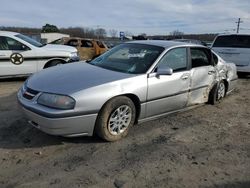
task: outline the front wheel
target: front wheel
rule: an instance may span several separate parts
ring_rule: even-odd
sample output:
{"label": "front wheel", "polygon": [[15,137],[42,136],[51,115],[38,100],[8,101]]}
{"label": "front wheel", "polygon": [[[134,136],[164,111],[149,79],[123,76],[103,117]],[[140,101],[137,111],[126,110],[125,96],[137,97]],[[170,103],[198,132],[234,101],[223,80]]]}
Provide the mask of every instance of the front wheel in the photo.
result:
{"label": "front wheel", "polygon": [[47,68],[55,66],[61,65],[64,63],[62,61],[58,60],[54,60],[50,62],[45,68]]}
{"label": "front wheel", "polygon": [[129,98],[124,96],[120,96],[110,100],[105,105],[100,112],[97,119],[95,130],[96,134],[100,137],[107,141],[115,141],[119,140],[127,135],[130,127],[134,124],[136,112],[134,104]]}

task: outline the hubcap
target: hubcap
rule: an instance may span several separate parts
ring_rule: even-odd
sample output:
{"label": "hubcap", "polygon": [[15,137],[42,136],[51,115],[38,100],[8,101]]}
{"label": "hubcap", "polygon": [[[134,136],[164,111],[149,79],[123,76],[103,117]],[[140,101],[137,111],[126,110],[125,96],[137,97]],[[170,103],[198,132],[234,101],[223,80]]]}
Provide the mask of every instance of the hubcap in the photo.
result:
{"label": "hubcap", "polygon": [[113,135],[118,135],[124,132],[128,127],[131,121],[132,117],[132,110],[129,106],[125,105],[121,105],[123,106],[118,107],[111,115],[108,122],[108,128],[109,132]]}
{"label": "hubcap", "polygon": [[219,86],[218,90],[217,99],[220,100],[225,96],[225,87],[224,83],[220,83]]}

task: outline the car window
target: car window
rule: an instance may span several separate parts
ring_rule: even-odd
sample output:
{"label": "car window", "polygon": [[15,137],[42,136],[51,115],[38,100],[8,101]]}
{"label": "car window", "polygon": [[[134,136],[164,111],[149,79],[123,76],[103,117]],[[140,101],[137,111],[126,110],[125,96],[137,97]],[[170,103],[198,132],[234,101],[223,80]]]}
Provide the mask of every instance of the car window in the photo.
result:
{"label": "car window", "polygon": [[15,35],[15,37],[19,38],[32,45],[38,47],[43,47],[44,45],[29,37],[25,35],[20,34],[16,34],[18,35]]}
{"label": "car window", "polygon": [[227,36],[218,36],[215,41],[213,45],[213,47],[221,47],[238,48],[250,48],[250,36],[243,36],[245,35],[240,36],[236,35],[229,35]]}
{"label": "car window", "polygon": [[160,61],[157,67],[166,66],[173,69],[174,72],[185,70],[187,69],[187,52],[186,48],[178,48],[168,51]]}
{"label": "car window", "polygon": [[202,48],[191,48],[191,56],[192,68],[204,66],[208,66],[211,65],[210,56],[210,51],[208,49]]}
{"label": "car window", "polygon": [[9,37],[5,37],[1,36],[0,39],[0,50],[15,50],[19,51],[27,49],[29,49],[29,48],[20,42],[16,40]]}
{"label": "car window", "polygon": [[105,45],[100,41],[96,41],[97,45],[101,48],[105,48]]}
{"label": "car window", "polygon": [[0,50],[9,50],[9,48],[6,37],[4,37],[0,36]]}
{"label": "car window", "polygon": [[110,50],[92,61],[89,63],[106,69],[107,69],[120,72],[134,74],[139,74],[146,73],[146,72],[152,65],[162,52],[163,52],[164,48],[156,46],[143,44],[135,44],[125,43],[127,44],[122,44],[115,47]]}
{"label": "car window", "polygon": [[78,40],[76,39],[72,39],[70,40],[65,44],[73,47],[77,47],[78,45]]}
{"label": "car window", "polygon": [[93,45],[92,41],[88,40],[82,40],[81,43],[81,47],[90,48],[94,47],[93,46]]}
{"label": "car window", "polygon": [[214,64],[217,65],[218,63],[218,58],[216,54],[214,53],[212,53],[212,56]]}

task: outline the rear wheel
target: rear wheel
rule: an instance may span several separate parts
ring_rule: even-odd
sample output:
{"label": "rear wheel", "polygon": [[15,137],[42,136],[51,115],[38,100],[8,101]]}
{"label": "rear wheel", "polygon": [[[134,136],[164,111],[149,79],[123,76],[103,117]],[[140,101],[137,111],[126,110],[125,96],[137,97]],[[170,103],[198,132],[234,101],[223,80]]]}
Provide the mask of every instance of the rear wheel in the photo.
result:
{"label": "rear wheel", "polygon": [[108,102],[105,105],[100,112],[97,119],[95,130],[96,134],[102,138],[107,141],[115,141],[119,140],[127,135],[130,127],[134,124],[135,120],[135,116],[136,112],[135,107],[132,101],[128,98],[124,96],[120,96],[113,99]]}
{"label": "rear wheel", "polygon": [[217,85],[214,86],[210,92],[209,99],[209,103],[212,104],[217,104],[215,103],[219,102],[225,97],[226,93],[226,86],[224,81],[220,81]]}

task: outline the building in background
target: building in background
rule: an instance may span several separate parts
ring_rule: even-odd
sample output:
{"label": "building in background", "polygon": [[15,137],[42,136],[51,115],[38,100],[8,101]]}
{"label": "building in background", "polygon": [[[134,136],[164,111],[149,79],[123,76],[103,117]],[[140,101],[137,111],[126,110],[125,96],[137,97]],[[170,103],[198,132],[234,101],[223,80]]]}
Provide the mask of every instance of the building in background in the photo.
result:
{"label": "building in background", "polygon": [[46,44],[64,37],[69,37],[71,36],[67,34],[57,33],[41,33],[41,43]]}

